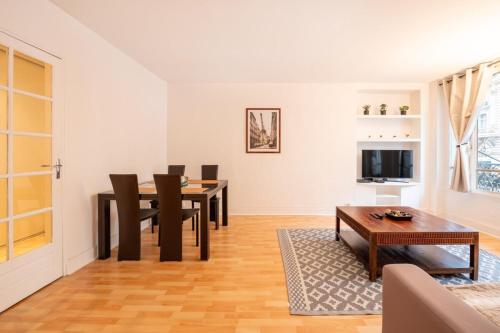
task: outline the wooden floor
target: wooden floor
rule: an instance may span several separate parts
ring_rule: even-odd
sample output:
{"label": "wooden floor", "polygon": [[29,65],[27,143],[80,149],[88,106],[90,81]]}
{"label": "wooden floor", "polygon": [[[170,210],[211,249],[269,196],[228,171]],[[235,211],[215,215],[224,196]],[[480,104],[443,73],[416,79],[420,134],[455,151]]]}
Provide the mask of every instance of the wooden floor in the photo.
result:
{"label": "wooden floor", "polygon": [[[268,333],[295,332],[299,333],[352,332],[381,332],[381,316],[330,316],[318,317],[289,315],[285,278],[275,229],[284,228],[333,227],[334,221],[332,217],[280,217],[230,217],[230,226],[211,233],[212,255],[210,262],[198,261],[199,251],[194,246],[194,234],[190,229],[190,222],[184,225],[184,258],[183,262],[163,263],[158,262],[159,250],[156,246],[156,232],[153,236],[148,228],[142,235],[142,260],[138,262],[116,262],[116,251],[107,261],[96,261],[73,274],[59,280],[0,315],[0,332],[161,332]],[[481,234],[481,247],[500,253],[500,240]]]}

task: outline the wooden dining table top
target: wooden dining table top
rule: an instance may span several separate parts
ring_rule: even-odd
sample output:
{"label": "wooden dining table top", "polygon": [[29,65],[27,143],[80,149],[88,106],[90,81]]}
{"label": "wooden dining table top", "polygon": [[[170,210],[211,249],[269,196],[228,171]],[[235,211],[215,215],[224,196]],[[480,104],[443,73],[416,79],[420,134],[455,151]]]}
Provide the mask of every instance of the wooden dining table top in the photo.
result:
{"label": "wooden dining table top", "polygon": [[[219,180],[204,180],[190,179],[187,186],[183,186],[181,189],[181,194],[197,194],[202,193],[210,189],[219,184]],[[154,181],[151,180],[143,183],[139,184],[139,193],[156,193],[156,189]],[[208,186],[203,187],[203,185],[212,185]]]}
{"label": "wooden dining table top", "polygon": [[[181,188],[182,195],[188,199],[188,197],[198,196],[202,195],[213,196],[217,192],[227,185],[227,180],[208,180],[188,179],[188,185]],[[146,199],[150,199],[157,195],[155,184],[153,180],[142,182],[139,185],[139,193],[142,198]],[[114,198],[114,192],[112,190],[99,193],[100,196],[107,197],[111,199]]]}

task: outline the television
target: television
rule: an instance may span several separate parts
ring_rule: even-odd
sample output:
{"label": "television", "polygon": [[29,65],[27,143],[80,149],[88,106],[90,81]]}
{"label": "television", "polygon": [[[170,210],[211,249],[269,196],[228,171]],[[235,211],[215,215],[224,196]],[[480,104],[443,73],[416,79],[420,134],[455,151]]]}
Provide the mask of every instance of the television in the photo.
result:
{"label": "television", "polygon": [[387,179],[391,178],[396,179],[413,178],[413,150],[362,150],[362,178],[383,178]]}

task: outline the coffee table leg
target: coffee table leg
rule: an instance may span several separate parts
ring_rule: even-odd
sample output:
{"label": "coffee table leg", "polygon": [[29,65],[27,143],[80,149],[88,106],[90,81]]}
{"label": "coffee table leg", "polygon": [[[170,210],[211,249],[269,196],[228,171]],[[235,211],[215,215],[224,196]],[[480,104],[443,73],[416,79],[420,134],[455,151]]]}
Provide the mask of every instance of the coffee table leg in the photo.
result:
{"label": "coffee table leg", "polygon": [[473,270],[470,274],[470,279],[475,280],[479,279],[478,278],[479,268],[478,270],[479,262],[479,246],[478,242],[475,243],[470,245],[470,267],[474,269]]}
{"label": "coffee table leg", "polygon": [[337,215],[336,220],[336,227],[335,240],[338,241],[340,240],[339,236],[340,232],[340,219]]}
{"label": "coffee table leg", "polygon": [[369,244],[369,280],[373,282],[376,281],[377,275],[377,264],[378,266],[377,259],[377,245],[376,241],[374,237],[370,237]]}

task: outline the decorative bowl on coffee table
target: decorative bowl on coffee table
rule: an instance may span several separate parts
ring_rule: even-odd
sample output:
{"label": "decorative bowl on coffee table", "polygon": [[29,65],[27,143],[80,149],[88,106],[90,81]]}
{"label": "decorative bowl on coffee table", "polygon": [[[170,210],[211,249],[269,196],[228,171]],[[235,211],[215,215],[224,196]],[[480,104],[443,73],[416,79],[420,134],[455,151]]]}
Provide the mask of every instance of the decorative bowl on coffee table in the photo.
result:
{"label": "decorative bowl on coffee table", "polygon": [[395,210],[386,210],[385,213],[386,216],[391,219],[398,221],[408,221],[412,219],[413,215],[409,213],[403,211]]}

